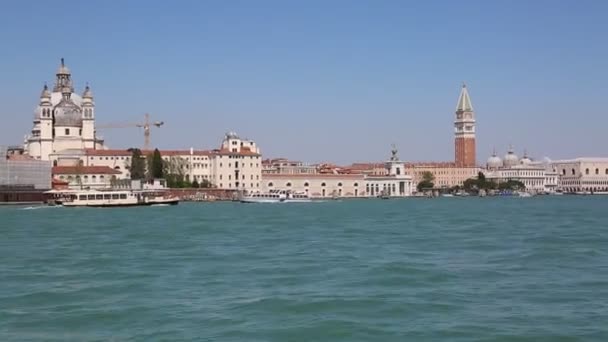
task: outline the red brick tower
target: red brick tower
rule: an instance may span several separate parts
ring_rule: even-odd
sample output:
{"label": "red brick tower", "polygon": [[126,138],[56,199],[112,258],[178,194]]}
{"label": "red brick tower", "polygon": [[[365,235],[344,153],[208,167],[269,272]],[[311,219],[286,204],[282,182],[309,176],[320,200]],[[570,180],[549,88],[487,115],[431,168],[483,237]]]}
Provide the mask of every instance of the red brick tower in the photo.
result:
{"label": "red brick tower", "polygon": [[457,107],[455,112],[456,116],[454,123],[455,129],[455,163],[457,167],[476,167],[475,118],[474,111],[471,102],[465,83],[463,85],[458,101]]}

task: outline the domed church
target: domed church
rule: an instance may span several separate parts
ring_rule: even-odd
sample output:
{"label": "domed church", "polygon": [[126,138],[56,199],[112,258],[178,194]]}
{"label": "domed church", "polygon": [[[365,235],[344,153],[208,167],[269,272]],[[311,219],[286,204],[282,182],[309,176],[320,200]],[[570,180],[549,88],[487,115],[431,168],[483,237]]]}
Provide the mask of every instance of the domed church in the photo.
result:
{"label": "domed church", "polygon": [[82,95],[75,94],[70,70],[61,58],[61,64],[57,72],[55,84],[51,92],[46,84],[41,92],[39,104],[35,111],[32,132],[25,140],[25,149],[29,155],[37,159],[50,160],[51,156],[70,151],[89,149],[104,149],[103,141],[95,137],[95,105],[93,99],[93,93],[87,84]]}

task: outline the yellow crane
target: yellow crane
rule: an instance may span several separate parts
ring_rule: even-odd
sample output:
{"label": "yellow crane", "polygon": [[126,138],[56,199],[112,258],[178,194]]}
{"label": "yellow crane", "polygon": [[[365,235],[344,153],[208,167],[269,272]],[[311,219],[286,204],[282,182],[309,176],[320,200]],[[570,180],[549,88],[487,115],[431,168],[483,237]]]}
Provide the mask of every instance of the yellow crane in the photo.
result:
{"label": "yellow crane", "polygon": [[143,149],[146,151],[150,150],[150,130],[153,125],[159,128],[164,125],[164,121],[160,121],[150,122],[149,115],[147,112],[144,116],[144,123],[117,123],[101,125],[97,125],[96,128],[103,129],[123,128],[136,127],[143,128],[144,134],[144,145]]}

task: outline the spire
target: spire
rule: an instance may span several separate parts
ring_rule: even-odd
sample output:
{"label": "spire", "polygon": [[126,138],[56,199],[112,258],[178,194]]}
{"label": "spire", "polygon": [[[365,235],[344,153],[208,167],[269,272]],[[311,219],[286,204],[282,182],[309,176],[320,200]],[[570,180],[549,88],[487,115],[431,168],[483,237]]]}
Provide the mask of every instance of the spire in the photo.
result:
{"label": "spire", "polygon": [[460,95],[458,101],[456,111],[473,111],[473,108],[471,102],[470,97],[468,93],[467,88],[465,83],[463,83]]}

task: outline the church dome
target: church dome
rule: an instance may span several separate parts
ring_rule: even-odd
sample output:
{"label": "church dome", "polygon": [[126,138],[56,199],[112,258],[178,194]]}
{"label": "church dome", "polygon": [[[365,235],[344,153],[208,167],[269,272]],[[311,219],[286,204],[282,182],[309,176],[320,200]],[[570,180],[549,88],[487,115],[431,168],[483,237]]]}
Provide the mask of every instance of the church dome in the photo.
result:
{"label": "church dome", "polygon": [[51,94],[48,88],[47,84],[45,84],[42,92],[40,97],[44,99],[49,99],[51,98]]}
{"label": "church dome", "polygon": [[83,99],[87,99],[85,98],[91,99],[93,98],[93,94],[89,86],[87,85],[85,88],[84,92],[82,96]]}
{"label": "church dome", "polygon": [[524,151],[524,155],[520,162],[523,165],[527,165],[531,163],[532,163],[532,159],[529,158],[526,151]]}
{"label": "church dome", "polygon": [[55,107],[54,112],[55,126],[80,127],[82,127],[82,116],[80,108],[70,100],[63,100]]}
{"label": "church dome", "polygon": [[518,164],[519,164],[519,159],[515,153],[514,152],[512,148],[511,147],[506,155],[505,155],[503,164],[504,164],[505,167],[512,167]]}
{"label": "church dome", "polygon": [[487,168],[490,169],[497,169],[502,167],[503,166],[503,162],[500,157],[497,156],[496,153],[492,153],[494,154],[487,160]]}

